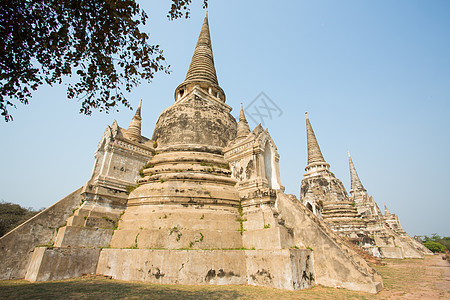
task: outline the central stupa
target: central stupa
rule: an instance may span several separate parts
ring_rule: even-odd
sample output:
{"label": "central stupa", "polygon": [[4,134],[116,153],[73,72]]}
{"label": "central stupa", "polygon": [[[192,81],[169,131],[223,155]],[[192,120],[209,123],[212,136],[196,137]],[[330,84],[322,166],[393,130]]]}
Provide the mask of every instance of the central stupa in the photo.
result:
{"label": "central stupa", "polygon": [[[258,199],[241,199],[238,178],[232,174],[243,162],[235,155],[248,156],[241,151],[237,152],[232,145],[238,141],[254,142],[254,136],[250,131],[241,109],[242,122],[248,129],[236,139],[237,122],[230,113],[232,108],[225,103],[225,93],[219,85],[214,64],[208,20],[206,15],[185,81],[175,89],[175,103],[162,112],[156,124],[152,139],[155,147],[155,153],[141,171],[142,178],[137,181],[138,185],[129,195],[127,206],[111,239],[111,249],[104,250],[100,256],[98,272],[125,280],[148,280],[157,282],[194,284],[203,283],[231,284],[248,283],[291,289],[298,289],[311,286],[315,283],[311,250],[296,248],[288,229],[278,224],[270,207],[277,192],[269,188],[271,184],[265,176],[258,176],[257,164],[258,158],[251,162],[245,161],[248,174],[255,182],[247,188],[258,195]],[[271,165],[276,166],[274,143],[266,155]],[[143,263],[149,270],[139,273]],[[131,252],[117,249],[135,248]],[[243,213],[251,207],[251,215]],[[279,181],[279,176],[271,181]],[[261,130],[260,135],[267,138]]]}
{"label": "central stupa", "polygon": [[141,172],[144,177],[138,180],[139,185],[128,197],[128,207],[121,219],[119,226],[112,239],[111,247],[129,247],[135,244],[140,248],[210,248],[215,249],[243,247],[239,228],[237,208],[239,204],[239,195],[235,187],[237,180],[231,177],[230,167],[223,154],[225,146],[236,137],[236,121],[230,113],[231,107],[225,104],[225,95],[218,84],[213,58],[207,16],[203,25],[185,81],[177,87],[175,94],[175,103],[162,112],[156,124],[153,137],[155,153]]}

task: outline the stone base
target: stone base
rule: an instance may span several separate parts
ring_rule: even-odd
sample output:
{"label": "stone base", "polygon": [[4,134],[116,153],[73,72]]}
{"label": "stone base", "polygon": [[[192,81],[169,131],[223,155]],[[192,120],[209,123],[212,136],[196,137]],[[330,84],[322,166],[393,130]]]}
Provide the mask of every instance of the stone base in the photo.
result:
{"label": "stone base", "polygon": [[403,259],[404,257],[402,249],[398,247],[379,247],[381,253],[383,258],[390,258]]}
{"label": "stone base", "polygon": [[315,285],[315,278],[313,266],[313,256],[310,250],[291,249],[269,250],[164,250],[142,249],[102,249],[97,269],[97,273],[111,276],[116,279],[144,281],[162,284],[214,284],[218,285],[233,284],[247,284],[293,290],[308,288]]}
{"label": "stone base", "polygon": [[80,205],[82,200],[80,194],[82,188],[80,188],[31,218],[0,238],[0,280],[17,279],[24,279],[34,250],[38,245],[52,245],[55,240],[57,229],[66,224],[66,221]]}
{"label": "stone base", "polygon": [[95,248],[98,247],[108,247],[110,243],[113,231],[112,229],[92,228],[88,227],[70,226],[64,226],[59,229],[55,243],[54,247],[80,247],[78,248],[87,247]]}
{"label": "stone base", "polygon": [[25,279],[32,282],[41,281],[58,280],[79,277],[85,274],[94,274],[96,269],[100,251],[100,249],[76,248],[57,248],[37,247],[34,251],[26,274]]}
{"label": "stone base", "polygon": [[276,208],[278,209],[280,218],[285,221],[285,226],[292,229],[295,245],[303,245],[314,250],[315,269],[316,279],[316,283],[326,286],[344,288],[357,291],[362,291],[370,293],[378,293],[383,287],[381,275],[372,267],[359,255],[352,249],[334,232],[321,220],[317,217],[307,208],[297,200],[291,198],[281,192],[277,194]]}

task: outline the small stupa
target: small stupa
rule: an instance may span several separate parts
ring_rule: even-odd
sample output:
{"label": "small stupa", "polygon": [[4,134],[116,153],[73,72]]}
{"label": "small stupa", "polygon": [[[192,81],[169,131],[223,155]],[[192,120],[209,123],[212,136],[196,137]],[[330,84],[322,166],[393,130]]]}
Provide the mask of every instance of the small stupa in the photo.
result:
{"label": "small stupa", "polygon": [[344,236],[351,238],[357,238],[362,234],[367,235],[364,231],[366,227],[365,223],[361,218],[353,204],[348,197],[347,193],[343,184],[330,170],[330,166],[324,159],[309,119],[306,112],[306,127],[307,137],[308,163],[305,169],[306,173],[302,181],[300,195],[302,202],[312,211],[323,218],[330,228]]}
{"label": "small stupa", "polygon": [[351,184],[350,195],[349,199],[355,203],[355,206],[362,218],[367,224],[367,230],[373,240],[373,246],[366,249],[370,253],[375,256],[383,258],[423,258],[423,254],[432,254],[432,252],[420,243],[408,235],[403,229],[397,216],[390,213],[385,206],[385,214],[383,215],[373,197],[369,195],[367,191],[362,184],[355,167],[349,151],[348,153],[349,159],[349,165]]}
{"label": "small stupa", "polygon": [[330,166],[324,159],[307,114],[306,115],[306,124],[308,159],[308,163],[305,169],[306,173],[301,183],[300,198],[302,204],[328,225],[332,230],[338,234],[352,247],[356,250],[366,251],[369,255],[361,254],[368,259],[377,258],[423,258],[423,254],[429,254],[429,250],[419,243],[408,236],[402,229],[397,217],[392,215],[388,212],[383,216],[375,201],[368,194],[361,182],[349,153],[349,162],[351,182],[350,197],[347,193],[343,184],[330,170]]}

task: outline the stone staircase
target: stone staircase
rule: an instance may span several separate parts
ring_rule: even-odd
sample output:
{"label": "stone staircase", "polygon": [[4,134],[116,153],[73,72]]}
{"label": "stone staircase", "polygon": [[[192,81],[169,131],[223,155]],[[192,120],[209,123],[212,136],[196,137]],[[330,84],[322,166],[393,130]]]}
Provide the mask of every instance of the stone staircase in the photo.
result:
{"label": "stone staircase", "polygon": [[[288,200],[295,207],[291,207],[301,211],[301,213],[305,214],[314,221],[315,225],[321,231],[336,245],[337,245],[339,250],[347,259],[362,275],[372,279],[374,289],[378,291],[382,289],[383,285],[381,275],[371,266],[369,264],[360,253],[351,247],[322,220],[316,216],[296,199],[292,199],[282,192],[278,192],[278,197],[284,197],[283,201]],[[292,210],[291,212],[280,209],[274,212],[283,224],[295,232],[298,228],[298,224],[291,224],[287,222],[289,218],[283,217],[283,214],[295,213]]]}
{"label": "stone staircase", "polygon": [[352,250],[353,250],[359,255],[363,258],[369,263],[373,265],[385,265],[385,263],[383,263],[381,259],[374,256],[369,253],[354,243],[353,243],[351,239],[347,238],[343,238],[343,239]]}

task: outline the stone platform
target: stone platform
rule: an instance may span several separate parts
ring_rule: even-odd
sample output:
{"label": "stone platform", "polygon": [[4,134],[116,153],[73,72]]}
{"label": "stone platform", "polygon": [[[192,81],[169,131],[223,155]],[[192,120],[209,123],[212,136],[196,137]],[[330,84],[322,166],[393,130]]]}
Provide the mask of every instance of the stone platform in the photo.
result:
{"label": "stone platform", "polygon": [[310,250],[302,249],[256,250],[190,250],[142,249],[111,249],[63,248],[54,248],[40,247],[35,250],[33,256],[33,263],[29,266],[26,279],[33,282],[76,277],[85,274],[95,273],[111,276],[115,279],[141,281],[160,284],[214,284],[218,285],[233,284],[247,284],[261,286],[268,286],[281,289],[295,290],[307,288],[314,286],[315,282],[313,255]]}

